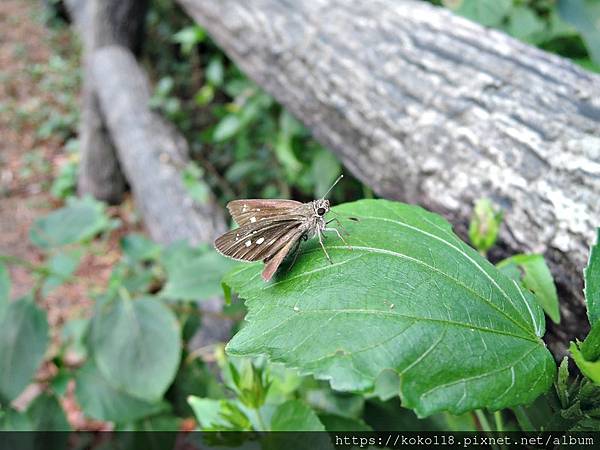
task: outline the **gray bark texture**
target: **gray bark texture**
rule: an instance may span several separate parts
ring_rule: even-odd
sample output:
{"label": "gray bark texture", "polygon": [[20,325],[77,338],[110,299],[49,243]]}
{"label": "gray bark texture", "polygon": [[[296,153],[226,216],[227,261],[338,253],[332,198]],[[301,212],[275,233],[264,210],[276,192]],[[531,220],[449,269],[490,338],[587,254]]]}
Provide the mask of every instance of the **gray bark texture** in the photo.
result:
{"label": "gray bark texture", "polygon": [[89,59],[94,50],[109,45],[122,45],[136,51],[140,49],[146,6],[146,0],[94,0],[83,3],[72,0],[69,6],[83,40],[84,52],[83,58],[84,78],[82,93],[81,160],[78,188],[79,194],[90,194],[96,198],[111,203],[117,203],[122,199],[126,183],[120,168],[111,137],[106,129],[99,105],[92,79]]}
{"label": "gray bark texture", "polygon": [[562,354],[569,339],[587,333],[582,291],[582,273],[600,216],[600,78],[561,58],[528,46],[502,33],[485,28],[426,3],[407,0],[244,0],[177,0],[243,70],[311,129],[315,137],[336,153],[351,172],[381,196],[419,204],[445,215],[463,236],[475,199],[487,196],[504,209],[505,217],[498,257],[517,252],[544,253],[557,280],[561,299],[562,326],[549,328],[554,354]]}
{"label": "gray bark texture", "polygon": [[152,237],[159,242],[170,243],[180,240],[186,240],[191,243],[210,242],[226,229],[223,213],[212,196],[204,203],[200,204],[192,199],[183,184],[181,171],[189,161],[187,143],[173,126],[148,108],[152,90],[148,79],[131,52],[120,46],[107,46],[95,51],[91,61],[91,72],[103,115],[117,150],[119,160],[132,189],[136,203],[144,218],[145,224]]}

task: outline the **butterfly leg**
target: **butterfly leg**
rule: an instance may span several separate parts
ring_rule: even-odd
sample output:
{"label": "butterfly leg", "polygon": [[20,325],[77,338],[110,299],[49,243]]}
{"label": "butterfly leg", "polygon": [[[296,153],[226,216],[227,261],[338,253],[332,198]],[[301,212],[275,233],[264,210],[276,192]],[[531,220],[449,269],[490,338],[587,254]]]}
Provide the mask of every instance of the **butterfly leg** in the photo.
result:
{"label": "butterfly leg", "polygon": [[304,234],[300,239],[298,239],[295,245],[293,250],[290,252],[293,256],[293,259],[291,263],[287,268],[287,272],[289,272],[294,265],[300,252],[299,249],[300,245],[302,241],[306,241],[308,239],[308,235]]}
{"label": "butterfly leg", "polygon": [[336,228],[326,228],[322,231],[331,231],[335,232],[338,236],[350,250],[352,248],[345,240],[340,233]]}
{"label": "butterfly leg", "polygon": [[325,255],[330,263],[333,264],[333,263],[329,255],[324,246],[322,238],[323,234],[320,230],[317,232],[318,236],[319,242],[325,254]]}
{"label": "butterfly leg", "polygon": [[[349,234],[346,229],[343,225],[341,221],[336,217],[334,217],[326,222],[326,224],[328,224],[335,221],[340,228],[341,228],[343,233],[348,236]],[[330,211],[330,213],[333,213],[333,211]]]}

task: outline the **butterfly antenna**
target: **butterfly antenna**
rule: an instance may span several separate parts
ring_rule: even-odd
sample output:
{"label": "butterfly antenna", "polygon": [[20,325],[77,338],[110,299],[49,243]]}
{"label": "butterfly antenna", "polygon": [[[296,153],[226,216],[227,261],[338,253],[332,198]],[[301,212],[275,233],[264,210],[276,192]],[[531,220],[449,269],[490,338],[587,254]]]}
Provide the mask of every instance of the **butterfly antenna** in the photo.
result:
{"label": "butterfly antenna", "polygon": [[336,180],[326,192],[321,198],[321,200],[323,200],[335,186],[343,177],[343,174],[340,174],[340,175]]}

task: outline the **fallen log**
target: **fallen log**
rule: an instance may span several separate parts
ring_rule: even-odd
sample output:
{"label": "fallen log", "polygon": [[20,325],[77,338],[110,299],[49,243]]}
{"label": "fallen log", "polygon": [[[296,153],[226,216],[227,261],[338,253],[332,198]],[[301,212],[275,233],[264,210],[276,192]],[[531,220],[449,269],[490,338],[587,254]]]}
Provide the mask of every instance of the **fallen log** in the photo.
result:
{"label": "fallen log", "polygon": [[561,58],[522,43],[502,33],[485,28],[426,3],[407,0],[377,0],[353,3],[343,0],[306,0],[301,2],[274,0],[177,0],[242,70],[285,106],[310,129],[316,138],[335,152],[352,173],[381,196],[419,204],[446,215],[463,235],[475,199],[489,197],[506,211],[498,257],[517,252],[537,252],[545,254],[558,283],[561,299],[562,326],[549,329],[555,355],[562,355],[570,338],[586,334],[587,324],[582,297],[582,271],[600,219],[600,78]]}

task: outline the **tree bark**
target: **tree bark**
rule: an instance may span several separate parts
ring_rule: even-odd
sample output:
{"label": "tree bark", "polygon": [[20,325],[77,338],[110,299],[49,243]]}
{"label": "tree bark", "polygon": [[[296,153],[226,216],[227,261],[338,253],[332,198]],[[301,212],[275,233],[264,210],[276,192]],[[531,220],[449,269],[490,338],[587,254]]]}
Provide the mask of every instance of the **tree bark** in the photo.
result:
{"label": "tree bark", "polygon": [[121,46],[108,46],[95,51],[91,61],[91,72],[103,115],[106,119],[107,126],[116,145],[119,160],[133,191],[136,203],[141,212],[151,236],[158,242],[170,243],[186,239],[189,243],[210,242],[226,229],[223,213],[212,195],[208,196],[205,202],[200,204],[191,198],[183,184],[181,171],[189,163],[187,142],[173,127],[148,107],[152,91],[148,79],[130,51]]}
{"label": "tree bark", "polygon": [[419,204],[446,215],[463,235],[475,199],[488,196],[506,211],[497,257],[517,252],[537,252],[545,254],[558,283],[561,299],[562,326],[549,329],[555,355],[563,354],[569,339],[586,334],[587,324],[582,297],[582,271],[600,219],[600,78],[561,58],[539,50],[426,3],[407,0],[373,0],[366,2],[339,0],[177,0],[245,72],[310,128],[316,138],[333,150],[352,173],[381,196]]}
{"label": "tree bark", "polygon": [[85,4],[71,0],[70,8],[79,26],[84,45],[84,54],[83,58],[84,74],[82,97],[81,159],[78,187],[79,194],[90,194],[96,198],[111,203],[117,203],[121,201],[126,186],[126,182],[121,171],[112,140],[106,129],[93,84],[91,80],[89,57],[96,49],[109,45],[122,45],[135,51],[139,51],[147,2],[143,0],[94,0]]}

